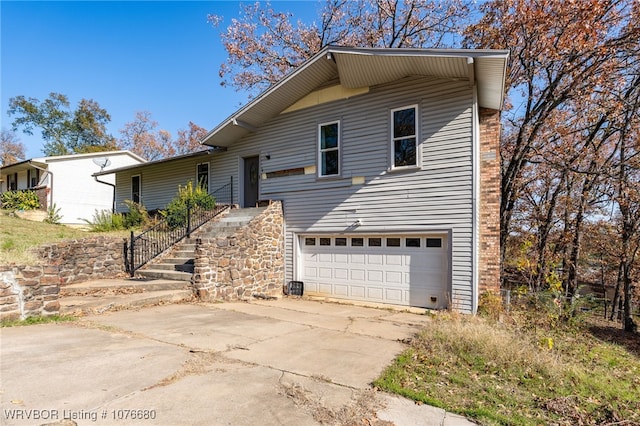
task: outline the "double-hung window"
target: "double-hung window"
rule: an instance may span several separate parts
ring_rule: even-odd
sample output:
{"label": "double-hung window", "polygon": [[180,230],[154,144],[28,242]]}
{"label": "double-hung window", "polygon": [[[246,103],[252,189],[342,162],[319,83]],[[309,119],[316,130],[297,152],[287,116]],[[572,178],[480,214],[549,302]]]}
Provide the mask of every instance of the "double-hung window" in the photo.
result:
{"label": "double-hung window", "polygon": [[319,176],[321,177],[336,176],[340,174],[340,124],[339,120],[334,122],[324,123],[319,125],[319,147],[318,160]]}
{"label": "double-hung window", "polygon": [[131,176],[131,200],[135,203],[140,203],[141,201],[141,176],[139,175],[133,175],[135,176]]}
{"label": "double-hung window", "polygon": [[197,166],[197,182],[199,186],[203,188],[207,193],[209,189],[209,163],[199,163]]}
{"label": "double-hung window", "polygon": [[391,110],[391,121],[392,125],[391,134],[391,144],[392,168],[414,167],[418,166],[417,127],[417,105],[405,107]]}

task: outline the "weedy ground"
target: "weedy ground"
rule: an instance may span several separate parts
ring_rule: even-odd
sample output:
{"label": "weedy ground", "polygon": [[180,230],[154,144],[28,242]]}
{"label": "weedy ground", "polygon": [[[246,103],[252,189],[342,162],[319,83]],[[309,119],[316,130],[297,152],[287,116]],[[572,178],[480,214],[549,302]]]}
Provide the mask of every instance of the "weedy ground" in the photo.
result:
{"label": "weedy ground", "polygon": [[[12,216],[6,212],[0,210],[0,264],[36,264],[37,260],[30,252],[31,248],[44,244],[69,239],[76,239],[89,237],[96,234],[83,230],[62,225],[50,224],[42,222],[29,221]],[[121,236],[126,237],[128,232],[123,231],[121,232],[115,232],[105,233],[105,235]]]}
{"label": "weedy ground", "polygon": [[464,316],[448,313],[438,315],[430,325],[413,338],[408,349],[403,352],[375,383],[378,388],[463,415],[485,425],[535,425],[546,424],[569,425],[636,425],[640,424],[640,335],[622,332],[617,324],[585,316],[570,323],[543,320],[547,312],[528,309],[501,315],[499,320],[478,316]]}

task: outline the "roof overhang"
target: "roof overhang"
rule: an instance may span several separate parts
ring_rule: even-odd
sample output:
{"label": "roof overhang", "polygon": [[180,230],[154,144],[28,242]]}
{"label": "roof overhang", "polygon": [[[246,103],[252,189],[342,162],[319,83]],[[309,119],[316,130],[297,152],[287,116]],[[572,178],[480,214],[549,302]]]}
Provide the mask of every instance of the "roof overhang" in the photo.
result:
{"label": "roof overhang", "polygon": [[189,158],[204,156],[212,154],[217,152],[226,151],[226,148],[220,147],[213,147],[200,151],[158,160],[116,168],[106,170],[99,172],[93,173],[92,176],[100,176],[127,171],[144,169],[144,168],[166,163],[183,160]]}
{"label": "roof overhang", "polygon": [[423,76],[454,80],[463,80],[477,86],[478,102],[480,107],[498,110],[502,108],[508,54],[508,50],[436,49],[386,49],[327,46],[321,51],[279,82],[275,84],[229,117],[208,133],[201,143],[213,146],[227,146],[258,128],[267,121],[276,116],[294,103],[314,90],[334,80],[347,89],[354,89],[382,84],[411,76]]}
{"label": "roof overhang", "polygon": [[47,168],[47,164],[43,162],[32,159],[27,160],[16,163],[2,167],[0,169],[1,174],[6,175],[12,173],[18,173],[27,170],[36,168],[45,169]]}

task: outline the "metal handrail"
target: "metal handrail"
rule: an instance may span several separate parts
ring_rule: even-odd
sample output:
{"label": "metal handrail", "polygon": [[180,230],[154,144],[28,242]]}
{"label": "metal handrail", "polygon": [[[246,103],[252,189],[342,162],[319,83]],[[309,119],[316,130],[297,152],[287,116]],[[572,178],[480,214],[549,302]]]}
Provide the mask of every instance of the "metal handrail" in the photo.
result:
{"label": "metal handrail", "polygon": [[189,238],[192,232],[207,222],[233,206],[233,177],[231,177],[230,182],[208,194],[215,198],[215,206],[211,209],[187,206],[185,223],[178,226],[171,226],[167,218],[136,236],[131,230],[130,240],[125,242],[124,246],[125,268],[132,278],[136,271],[163,252],[185,238]]}

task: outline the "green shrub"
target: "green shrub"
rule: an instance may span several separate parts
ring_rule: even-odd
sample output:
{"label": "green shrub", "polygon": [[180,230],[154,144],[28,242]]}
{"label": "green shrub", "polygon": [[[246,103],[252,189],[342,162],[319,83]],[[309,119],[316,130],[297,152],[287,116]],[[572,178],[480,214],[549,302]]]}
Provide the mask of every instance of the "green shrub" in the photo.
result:
{"label": "green shrub", "polygon": [[194,189],[192,182],[188,182],[184,187],[179,186],[177,195],[167,206],[165,210],[160,211],[161,216],[166,219],[170,227],[174,228],[185,225],[187,221],[187,207],[195,208],[199,208],[207,210],[215,207],[215,200],[200,184]]}
{"label": "green shrub", "polygon": [[89,226],[90,231],[95,232],[105,232],[125,229],[125,220],[123,215],[118,213],[113,213],[107,210],[96,210],[92,220],[83,219]]}
{"label": "green shrub", "polygon": [[55,203],[52,206],[47,209],[47,216],[44,220],[45,223],[54,224],[60,224],[62,217],[60,213],[60,208],[57,207]]}
{"label": "green shrub", "polygon": [[151,221],[150,217],[144,205],[135,202],[130,200],[125,200],[124,203],[127,206],[129,210],[124,216],[124,226],[128,229],[133,228],[146,227]]}
{"label": "green shrub", "polygon": [[478,314],[497,320],[499,319],[501,314],[505,312],[504,306],[500,292],[486,291],[481,294],[480,297],[478,309]]}
{"label": "green shrub", "polygon": [[40,202],[38,196],[34,191],[27,190],[25,191],[9,191],[0,195],[0,202],[2,209],[9,210],[35,210],[40,208]]}

